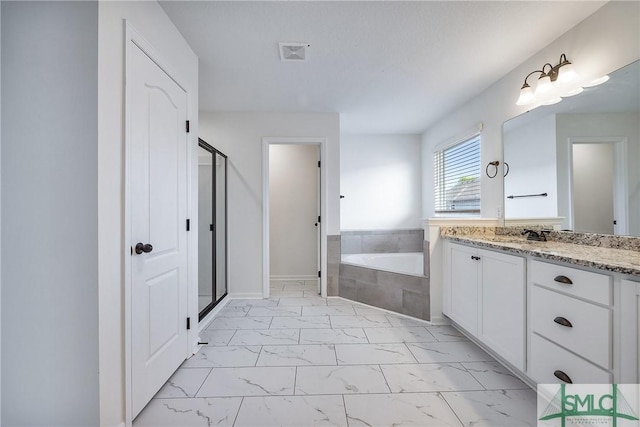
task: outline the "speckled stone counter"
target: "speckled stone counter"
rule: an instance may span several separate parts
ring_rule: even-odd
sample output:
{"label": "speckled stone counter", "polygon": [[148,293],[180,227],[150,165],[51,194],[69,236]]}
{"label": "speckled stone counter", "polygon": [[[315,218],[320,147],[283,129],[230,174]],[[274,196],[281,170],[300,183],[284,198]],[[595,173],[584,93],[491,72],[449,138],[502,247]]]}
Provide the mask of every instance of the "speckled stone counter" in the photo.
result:
{"label": "speckled stone counter", "polygon": [[547,242],[529,241],[521,234],[523,227],[443,227],[440,231],[441,237],[449,240],[502,251],[568,263],[578,266],[589,267],[629,275],[640,276],[640,238],[597,235],[593,234],[561,232],[555,231],[551,232]]}

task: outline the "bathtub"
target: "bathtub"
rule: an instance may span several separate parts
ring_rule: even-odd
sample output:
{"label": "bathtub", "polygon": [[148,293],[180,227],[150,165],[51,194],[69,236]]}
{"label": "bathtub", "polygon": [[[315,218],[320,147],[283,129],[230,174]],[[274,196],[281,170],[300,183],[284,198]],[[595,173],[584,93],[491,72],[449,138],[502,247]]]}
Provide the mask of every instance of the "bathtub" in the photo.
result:
{"label": "bathtub", "polygon": [[424,266],[425,260],[422,252],[408,253],[342,254],[339,270],[339,290],[338,295],[344,298],[424,320],[430,320],[430,282],[429,275],[424,273]]}
{"label": "bathtub", "polygon": [[411,253],[385,253],[363,254],[342,254],[341,259],[342,263],[346,264],[359,266],[377,270],[417,276],[424,276],[424,260],[423,253],[419,252]]}

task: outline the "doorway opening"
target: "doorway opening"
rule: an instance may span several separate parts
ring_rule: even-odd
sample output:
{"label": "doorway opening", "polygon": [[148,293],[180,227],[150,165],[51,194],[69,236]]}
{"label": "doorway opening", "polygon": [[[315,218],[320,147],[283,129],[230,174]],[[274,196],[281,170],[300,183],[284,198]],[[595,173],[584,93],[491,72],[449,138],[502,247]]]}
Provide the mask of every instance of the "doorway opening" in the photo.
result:
{"label": "doorway opening", "polygon": [[276,283],[282,286],[273,288],[281,295],[296,296],[326,295],[326,278],[323,272],[326,261],[326,228],[322,222],[326,215],[325,200],[326,178],[322,165],[322,161],[325,142],[325,138],[264,138],[263,156],[264,200],[263,215],[264,251],[263,274],[263,297],[269,297],[271,293],[270,283]]}
{"label": "doorway opening", "polygon": [[628,234],[628,193],[626,183],[626,150],[626,138],[589,137],[591,138],[571,138],[569,146],[570,169],[571,227],[574,231],[621,235]]}

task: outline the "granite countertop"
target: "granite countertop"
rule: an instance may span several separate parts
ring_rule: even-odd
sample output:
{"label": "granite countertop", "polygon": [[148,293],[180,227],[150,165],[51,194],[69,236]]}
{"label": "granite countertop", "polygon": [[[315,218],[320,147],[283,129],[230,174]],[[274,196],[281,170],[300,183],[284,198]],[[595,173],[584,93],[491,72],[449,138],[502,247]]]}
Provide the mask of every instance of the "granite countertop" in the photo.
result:
{"label": "granite countertop", "polygon": [[511,253],[531,256],[568,263],[574,265],[594,268],[623,274],[640,276],[640,251],[615,248],[594,246],[582,244],[555,241],[551,240],[544,242],[526,240],[524,237],[506,234],[497,234],[490,232],[484,232],[475,227],[467,233],[450,227],[441,229],[441,236],[449,240],[492,249],[496,249]]}

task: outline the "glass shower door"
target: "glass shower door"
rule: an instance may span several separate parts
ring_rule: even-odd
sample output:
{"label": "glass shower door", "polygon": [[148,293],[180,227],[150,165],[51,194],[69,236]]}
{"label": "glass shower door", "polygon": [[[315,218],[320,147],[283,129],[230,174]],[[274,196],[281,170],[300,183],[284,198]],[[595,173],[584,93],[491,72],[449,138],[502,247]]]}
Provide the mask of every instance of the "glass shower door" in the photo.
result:
{"label": "glass shower door", "polygon": [[200,139],[199,144],[198,167],[199,182],[198,223],[198,282],[199,320],[203,319],[227,293],[227,157],[204,141]]}

